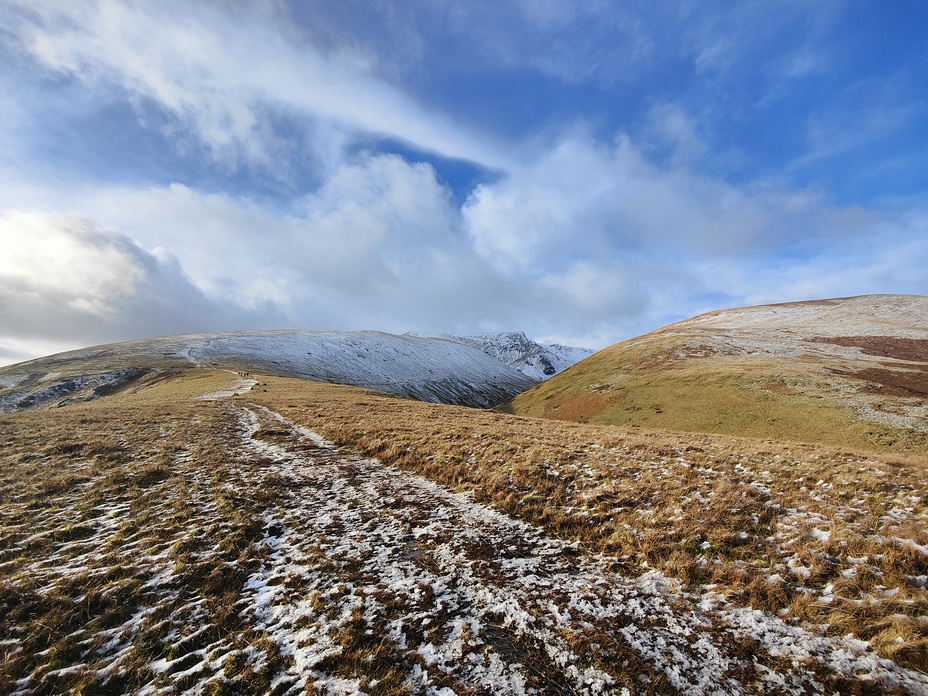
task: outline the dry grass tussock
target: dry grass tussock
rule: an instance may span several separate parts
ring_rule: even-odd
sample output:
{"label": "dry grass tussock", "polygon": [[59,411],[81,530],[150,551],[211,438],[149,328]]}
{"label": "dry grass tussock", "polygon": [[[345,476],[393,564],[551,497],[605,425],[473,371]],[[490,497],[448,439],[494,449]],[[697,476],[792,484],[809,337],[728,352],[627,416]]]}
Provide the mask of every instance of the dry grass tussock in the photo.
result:
{"label": "dry grass tussock", "polygon": [[218,405],[204,402],[152,400],[147,396],[136,403],[82,405],[53,411],[8,415],[0,419],[0,683],[0,693],[129,693],[148,683],[163,689],[182,689],[210,675],[210,666],[220,675],[228,668],[234,679],[207,682],[207,693],[266,693],[284,661],[272,644],[244,623],[238,604],[246,577],[262,560],[261,496],[275,496],[274,488],[255,492],[242,487],[226,464],[234,457],[222,445],[229,426]]}
{"label": "dry grass tussock", "polygon": [[458,489],[473,491],[477,499],[542,527],[554,535],[580,542],[587,552],[616,555],[631,574],[655,568],[694,587],[712,588],[731,604],[764,609],[800,625],[827,624],[833,636],[851,634],[870,642],[879,654],[909,668],[928,672],[928,479],[925,459],[779,442],[564,423],[388,398],[365,390],[266,377],[266,391],[236,398],[266,404],[339,444]]}

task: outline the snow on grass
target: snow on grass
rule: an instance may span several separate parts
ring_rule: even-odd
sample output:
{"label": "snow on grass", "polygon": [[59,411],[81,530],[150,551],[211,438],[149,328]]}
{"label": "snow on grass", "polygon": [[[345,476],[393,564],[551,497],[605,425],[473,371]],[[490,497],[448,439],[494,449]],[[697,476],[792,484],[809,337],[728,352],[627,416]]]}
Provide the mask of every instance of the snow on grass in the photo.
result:
{"label": "snow on grass", "polygon": [[236,376],[236,381],[229,389],[216,391],[201,395],[196,399],[207,401],[214,401],[246,393],[259,383],[257,380],[244,377],[232,371],[227,371]]}
{"label": "snow on grass", "polygon": [[[376,642],[378,654],[388,654],[408,685],[420,689],[458,686],[500,693],[531,693],[551,687],[550,680],[577,693],[606,693],[628,677],[618,665],[635,662],[648,683],[664,683],[688,693],[738,693],[760,688],[793,693],[825,689],[820,670],[918,692],[928,681],[875,656],[861,641],[837,640],[785,623],[764,612],[725,608],[716,601],[714,616],[706,613],[706,598],[682,591],[678,583],[654,571],[633,579],[612,570],[618,559],[582,556],[574,545],[546,537],[538,530],[419,477],[338,450],[272,411],[245,409],[240,414],[243,442],[255,455],[273,461],[273,474],[286,477],[288,495],[277,515],[265,519],[268,561],[246,584],[253,595],[252,616],[293,660],[291,680],[293,690],[311,684],[328,693],[353,693],[379,679],[353,652],[357,645],[338,637],[355,632],[362,643]],[[762,648],[749,657],[732,648],[747,638]]]}
{"label": "snow on grass", "polygon": [[[222,545],[241,525],[224,518],[223,469],[208,465],[209,439],[182,450],[164,439],[199,421],[207,431],[220,423],[184,412],[175,420],[161,413],[141,425],[101,421],[115,441],[130,436],[135,461],[122,460],[123,446],[50,445],[49,452],[69,454],[47,458],[38,471],[31,463],[35,454],[27,451],[21,459],[11,457],[0,500],[2,574],[0,578],[0,633],[14,641],[0,648],[0,691],[14,693],[58,693],[88,691],[98,693],[174,693],[224,678],[224,665],[243,651],[253,638],[239,622],[223,620],[221,597],[223,580],[235,580]],[[74,437],[73,422],[60,433],[45,428],[49,437]],[[94,460],[83,456],[92,450],[103,453]],[[88,417],[78,417],[86,433]],[[193,441],[206,435],[193,429]]]}
{"label": "snow on grass", "polygon": [[[743,607],[722,585],[693,586],[627,558],[591,554],[580,544],[561,539],[420,476],[341,450],[310,429],[259,405],[185,400],[176,406],[95,416],[97,406],[58,411],[54,420],[34,414],[17,415],[4,435],[10,471],[0,479],[0,594],[8,610],[0,616],[0,691],[14,693],[87,691],[152,694],[185,693],[480,693],[830,693],[850,688],[925,694],[927,677],[877,657],[863,640],[835,637],[824,629]],[[796,576],[810,564],[800,547],[804,540],[823,549],[843,540],[823,508],[793,502],[778,508],[765,537],[747,511],[733,537],[739,549],[758,542],[775,551],[764,576],[783,585],[803,583],[812,603],[840,603],[840,577],[822,586]],[[665,455],[629,466],[634,487],[668,486],[678,474],[692,479],[689,501],[667,509],[646,498],[610,498],[628,509],[629,543],[645,544],[650,528],[670,516],[705,515],[721,498],[714,481],[731,476],[721,463]],[[919,541],[909,548],[913,492],[900,487],[888,505],[860,521],[882,531],[885,544],[844,554],[840,562],[860,575],[878,577],[883,555],[894,551],[922,559]],[[552,457],[539,470],[568,489],[571,514],[583,519],[608,490],[607,477],[592,458],[610,450],[578,445],[571,460]],[[783,478],[744,459],[738,475],[776,495]],[[861,603],[901,603],[890,585],[872,580]],[[711,565],[724,541],[708,536],[688,543]],[[847,497],[851,507],[870,508],[866,492],[857,485]],[[797,483],[825,499],[837,493],[811,479]],[[489,461],[478,450],[466,453],[475,468]],[[479,429],[468,433],[467,443],[485,442]],[[815,538],[815,530],[832,533],[826,541]]]}

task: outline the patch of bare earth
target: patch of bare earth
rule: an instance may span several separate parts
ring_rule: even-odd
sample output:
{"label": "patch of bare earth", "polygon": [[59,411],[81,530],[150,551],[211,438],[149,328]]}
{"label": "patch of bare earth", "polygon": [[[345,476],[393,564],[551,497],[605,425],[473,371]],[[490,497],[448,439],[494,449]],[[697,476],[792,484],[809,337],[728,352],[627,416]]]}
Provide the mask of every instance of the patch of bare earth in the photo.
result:
{"label": "patch of bare earth", "polygon": [[867,383],[858,390],[864,393],[882,395],[890,397],[923,397],[928,396],[928,364],[921,369],[892,369],[871,367],[857,370],[844,370],[833,367],[830,371],[834,374]]}
{"label": "patch of bare earth", "polygon": [[849,369],[831,368],[830,373],[866,383],[859,390],[864,393],[885,395],[891,397],[923,397],[928,395],[928,340],[892,337],[888,336],[853,336],[849,337],[815,338],[814,342],[833,344],[858,349],[866,355],[890,359],[881,361],[876,365]]}
{"label": "patch of bare earth", "polygon": [[858,348],[867,355],[890,358],[903,361],[928,363],[928,340],[888,336],[849,336],[847,337],[819,337],[808,340],[815,342],[824,343],[854,348]]}

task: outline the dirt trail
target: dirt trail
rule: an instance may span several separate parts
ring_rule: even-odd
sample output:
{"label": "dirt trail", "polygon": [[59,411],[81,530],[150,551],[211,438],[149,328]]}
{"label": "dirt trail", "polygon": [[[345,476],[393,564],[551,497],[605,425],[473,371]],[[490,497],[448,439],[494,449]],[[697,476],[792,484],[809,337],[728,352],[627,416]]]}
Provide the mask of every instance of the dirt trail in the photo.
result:
{"label": "dirt trail", "polygon": [[658,572],[632,579],[618,572],[616,559],[584,556],[574,545],[545,537],[538,529],[505,516],[419,477],[339,450],[311,432],[262,407],[228,405],[237,419],[241,454],[259,464],[242,470],[242,478],[252,486],[278,486],[285,496],[264,512],[266,556],[261,568],[249,577],[242,602],[255,628],[265,632],[293,662],[277,682],[281,692],[299,692],[311,684],[326,693],[376,692],[407,683],[417,693],[630,693],[648,691],[706,694],[830,692],[859,680],[875,682],[882,691],[928,693],[928,679],[882,660],[856,641],[828,639],[751,610],[730,608],[708,588],[702,596],[688,594]]}

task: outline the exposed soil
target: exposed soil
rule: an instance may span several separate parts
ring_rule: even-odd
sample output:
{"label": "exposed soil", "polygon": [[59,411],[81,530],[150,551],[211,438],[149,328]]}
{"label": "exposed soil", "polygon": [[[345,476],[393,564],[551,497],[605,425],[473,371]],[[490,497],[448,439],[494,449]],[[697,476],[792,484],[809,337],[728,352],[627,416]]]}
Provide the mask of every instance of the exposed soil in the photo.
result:
{"label": "exposed soil", "polygon": [[928,395],[928,364],[919,369],[913,369],[895,370],[879,368],[867,368],[859,370],[842,370],[836,368],[829,370],[834,374],[864,381],[868,383],[862,390],[867,393],[901,397],[919,397]]}
{"label": "exposed soil", "polygon": [[629,372],[644,373],[687,366],[694,359],[714,358],[728,356],[742,356],[746,351],[740,347],[701,340],[691,341],[676,345],[672,345],[645,355],[640,359],[629,365]]}
{"label": "exposed soil", "polygon": [[845,337],[817,337],[808,339],[812,342],[831,344],[861,349],[864,354],[913,362],[921,362],[928,363],[928,340],[895,337],[889,336],[849,336]]}
{"label": "exposed soil", "polygon": [[544,416],[552,419],[584,422],[598,413],[604,408],[615,398],[617,394],[605,394],[582,392],[575,394],[571,394],[552,399],[545,407]]}

